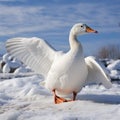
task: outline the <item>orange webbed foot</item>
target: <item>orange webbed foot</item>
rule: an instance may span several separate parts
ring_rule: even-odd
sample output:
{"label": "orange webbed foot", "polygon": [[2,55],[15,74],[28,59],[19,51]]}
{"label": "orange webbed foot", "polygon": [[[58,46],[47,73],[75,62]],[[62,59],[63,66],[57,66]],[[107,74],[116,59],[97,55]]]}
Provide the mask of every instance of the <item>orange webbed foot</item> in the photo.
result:
{"label": "orange webbed foot", "polygon": [[64,98],[60,97],[55,94],[55,90],[53,90],[54,100],[55,104],[59,104],[65,102],[70,102],[75,101],[76,95],[77,95],[74,91],[73,94],[73,99],[72,100],[68,100]]}
{"label": "orange webbed foot", "polygon": [[54,99],[55,104],[59,104],[64,102],[68,102],[69,101],[61,97],[57,96],[55,96]]}

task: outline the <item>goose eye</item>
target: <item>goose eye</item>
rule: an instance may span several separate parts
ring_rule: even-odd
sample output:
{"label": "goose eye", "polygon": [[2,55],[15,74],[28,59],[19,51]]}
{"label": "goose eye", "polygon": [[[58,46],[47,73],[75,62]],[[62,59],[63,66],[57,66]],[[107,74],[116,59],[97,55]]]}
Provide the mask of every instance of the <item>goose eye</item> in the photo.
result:
{"label": "goose eye", "polygon": [[83,25],[81,25],[81,28],[83,28]]}

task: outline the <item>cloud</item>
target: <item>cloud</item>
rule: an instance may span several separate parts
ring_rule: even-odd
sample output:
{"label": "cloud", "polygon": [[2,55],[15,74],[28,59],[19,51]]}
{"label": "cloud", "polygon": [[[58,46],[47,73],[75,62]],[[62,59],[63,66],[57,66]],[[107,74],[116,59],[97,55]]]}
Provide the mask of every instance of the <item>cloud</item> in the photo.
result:
{"label": "cloud", "polygon": [[[0,35],[1,37],[6,36],[13,37],[20,36],[24,36],[29,37],[34,36],[41,37],[41,36],[49,41],[53,40],[52,42],[54,46],[56,45],[58,49],[62,48],[66,50],[69,48],[65,45],[64,46],[65,41],[64,40],[68,39],[68,37],[69,31],[73,24],[77,23],[78,22],[82,22],[87,24],[99,31],[101,33],[107,34],[114,33],[119,33],[120,29],[118,25],[120,22],[120,18],[119,9],[120,5],[118,4],[105,4],[101,2],[90,3],[84,2],[79,3],[75,2],[74,4],[58,4],[57,3],[58,1],[55,0],[56,4],[50,5],[52,4],[42,4],[41,6],[40,2],[38,5],[34,4],[34,5],[30,4],[30,5],[26,3],[27,4],[13,5],[1,4],[0,7]],[[84,47],[88,46],[91,47],[93,43],[91,41],[91,45],[90,43],[83,42],[87,45]],[[57,44],[56,40],[60,40],[59,46],[57,46]],[[5,0],[8,1],[16,1],[14,0]],[[22,0],[24,2],[28,0]],[[19,1],[21,0],[16,0]]]}
{"label": "cloud", "polygon": [[37,30],[38,29],[37,26],[39,25],[35,26],[35,20],[37,17],[38,11],[40,14],[40,11],[44,8],[42,7],[24,7],[14,6],[16,7],[8,6],[10,7],[2,5],[1,7],[0,5],[0,20],[1,18],[0,24],[1,28],[0,33],[0,35],[13,34],[21,32],[25,32],[29,31],[27,32],[31,31],[31,27],[34,31],[35,28]]}
{"label": "cloud", "polygon": [[[119,22],[119,16],[115,15],[118,13],[114,12],[120,6],[116,5],[108,6],[104,6],[103,4],[99,4],[95,3],[96,4],[88,3],[80,3],[78,4],[73,4],[58,6],[60,5],[52,6],[39,6],[41,5],[35,6],[14,6],[0,5],[0,20],[1,18],[0,25],[0,35],[3,36],[7,34],[18,34],[23,32],[42,31],[47,31],[55,29],[63,29],[64,27],[68,27],[77,22],[84,22],[96,27],[99,31],[106,32],[117,32],[119,28],[117,26]],[[102,6],[102,7],[99,6],[103,5]]]}
{"label": "cloud", "polygon": [[118,26],[119,21],[120,17],[118,11],[116,10],[118,10],[120,6],[115,4],[116,5],[107,6],[101,3],[83,3],[79,4],[75,4],[66,6],[64,6],[60,9],[58,8],[57,10],[61,10],[56,12],[58,13],[62,13],[62,16],[64,20],[67,24],[69,21],[70,25],[72,23],[80,22],[84,22],[92,25],[99,29],[100,31],[105,32],[118,32],[119,27]]}

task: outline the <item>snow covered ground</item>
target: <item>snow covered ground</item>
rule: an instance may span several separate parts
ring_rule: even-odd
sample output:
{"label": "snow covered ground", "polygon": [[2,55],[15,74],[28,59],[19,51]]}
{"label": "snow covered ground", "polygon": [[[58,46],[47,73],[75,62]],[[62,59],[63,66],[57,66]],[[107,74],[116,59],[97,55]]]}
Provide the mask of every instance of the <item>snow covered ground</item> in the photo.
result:
{"label": "snow covered ground", "polygon": [[64,103],[56,105],[55,105],[53,101],[53,97],[51,93],[43,87],[38,84],[42,81],[42,80],[41,76],[37,75],[29,75],[31,76],[27,76],[9,79],[0,79],[0,120],[119,120],[120,118],[120,84],[116,84],[114,83],[112,88],[110,89],[106,89],[102,86],[94,85],[84,87],[80,93],[78,94],[77,101],[73,102]]}
{"label": "snow covered ground", "polygon": [[113,83],[113,87],[110,89],[106,89],[102,86],[96,85],[85,86],[82,90],[78,95],[77,97],[77,101],[73,102],[64,103],[56,105],[54,104],[53,99],[52,93],[44,88],[44,87],[39,84],[43,80],[41,76],[36,74],[33,72],[26,66],[16,59],[11,58],[8,54],[5,54],[5,55],[1,57],[0,62],[0,120],[54,120],[119,120],[120,118],[120,64],[120,60],[104,60],[105,65],[113,81],[118,81]]}

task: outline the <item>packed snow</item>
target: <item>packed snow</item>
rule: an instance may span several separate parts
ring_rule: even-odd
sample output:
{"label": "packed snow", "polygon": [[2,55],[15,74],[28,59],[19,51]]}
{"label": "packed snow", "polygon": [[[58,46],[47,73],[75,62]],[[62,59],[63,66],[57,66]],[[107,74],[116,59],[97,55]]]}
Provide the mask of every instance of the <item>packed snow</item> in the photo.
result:
{"label": "packed snow", "polygon": [[46,120],[50,119],[51,120],[99,120],[119,120],[120,116],[120,85],[118,84],[113,84],[113,88],[106,90],[103,86],[93,85],[84,87],[82,91],[78,94],[77,101],[73,102],[64,103],[56,105],[55,105],[53,101],[53,97],[50,91],[47,90],[39,84],[42,80],[42,77],[38,75],[32,75],[34,76],[24,77],[19,78],[5,79],[0,81],[0,120],[30,120],[42,120],[42,119]]}
{"label": "packed snow", "polygon": [[[0,120],[54,120],[109,120],[119,120],[120,118],[120,84],[116,82],[113,82],[113,84],[112,88],[108,89],[105,88],[101,85],[94,85],[96,84],[85,86],[79,93],[75,102],[70,102],[58,104],[54,104],[53,97],[51,92],[40,85],[40,82],[44,80],[43,79],[42,76],[38,75],[33,72],[19,61],[15,59],[11,58],[6,55],[7,56],[5,60],[8,61],[1,67],[0,80]],[[115,61],[116,60],[109,60],[106,67],[110,74],[111,78],[113,77],[118,79],[120,75],[120,66],[119,68],[120,63],[119,60]],[[14,68],[15,68],[12,73],[10,72],[3,72],[3,68],[8,62],[10,70]],[[19,66],[16,67],[10,66],[12,61],[12,63],[14,62],[17,66],[19,62]],[[2,57],[2,64],[4,60]]]}
{"label": "packed snow", "polygon": [[110,72],[110,76],[112,79],[116,79],[120,80],[120,60],[115,60],[117,61],[114,61],[110,64],[107,66],[107,68]]}

